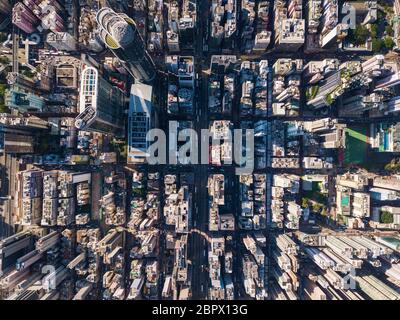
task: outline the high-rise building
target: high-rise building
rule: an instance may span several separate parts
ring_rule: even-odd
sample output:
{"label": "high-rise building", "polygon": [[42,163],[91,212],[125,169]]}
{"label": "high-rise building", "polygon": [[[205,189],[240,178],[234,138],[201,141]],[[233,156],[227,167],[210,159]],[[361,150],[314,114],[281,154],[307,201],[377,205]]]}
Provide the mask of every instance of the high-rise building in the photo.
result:
{"label": "high-rise building", "polygon": [[253,50],[256,51],[263,51],[267,49],[270,43],[271,33],[270,31],[262,31],[258,33],[257,33],[255,37]]}
{"label": "high-rise building", "polygon": [[64,28],[64,22],[63,18],[54,10],[47,13],[42,13],[43,15],[41,19],[41,24],[43,28],[48,29],[54,32],[61,32]]}
{"label": "high-rise building", "polygon": [[170,52],[177,52],[180,50],[179,43],[179,35],[173,31],[172,30],[168,30],[166,34],[167,36],[167,40],[168,48]]}
{"label": "high-rise building", "polygon": [[299,50],[305,41],[305,19],[283,19],[280,23],[278,28],[276,32],[275,43],[276,47],[280,50],[285,51],[295,51]]}
{"label": "high-rise building", "polygon": [[45,99],[35,93],[28,87],[23,86],[16,84],[10,86],[9,90],[6,90],[5,97],[5,103],[8,107],[12,109],[16,109],[21,112],[31,111],[32,112],[38,112],[42,111],[45,105]]}
{"label": "high-rise building", "polygon": [[195,35],[195,30],[194,30],[196,23],[196,1],[192,0],[183,0],[182,7],[181,16],[178,23],[179,41],[183,47],[189,47],[193,46],[193,43]]}
{"label": "high-rise building", "polygon": [[4,30],[8,25],[11,22],[10,15],[12,8],[12,6],[9,0],[1,0],[0,3],[0,30]]}
{"label": "high-rise building", "polygon": [[36,26],[40,32],[43,29],[48,29],[54,32],[61,32],[65,27],[63,12],[64,8],[57,1],[25,0],[16,3],[12,10],[12,23],[27,33],[35,32]]}
{"label": "high-rise building", "polygon": [[33,153],[35,141],[34,132],[41,130],[45,130],[49,129],[49,125],[47,121],[41,119],[33,116],[27,117],[17,117],[9,115],[0,117],[0,153],[4,152],[7,153],[19,154],[26,153]]}
{"label": "high-rise building", "polygon": [[230,0],[225,1],[219,0],[213,0],[211,6],[211,14],[210,35],[210,46],[215,47],[221,46],[221,45],[225,48],[230,48],[233,46],[236,34],[238,29],[237,26],[237,6],[236,1]]}
{"label": "high-rise building", "polygon": [[42,213],[42,204],[43,182],[43,171],[39,170],[28,170],[24,171],[19,171],[17,178],[17,185],[18,183],[17,191],[15,197],[16,201],[16,205],[18,208],[19,216],[19,220],[20,224],[25,225],[31,225],[38,224],[40,221]]}
{"label": "high-rise building", "polygon": [[320,38],[320,44],[322,48],[324,48],[332,45],[344,39],[348,34],[349,29],[349,25],[347,24],[342,23],[338,24],[332,29],[327,33]]}
{"label": "high-rise building", "polygon": [[52,33],[52,32],[47,35],[47,37],[46,42],[56,49],[58,50],[69,51],[73,51],[77,50],[77,41],[70,33],[66,32],[58,32]]}
{"label": "high-rise building", "polygon": [[194,34],[194,28],[195,24],[194,20],[190,17],[182,17],[179,21],[179,38],[183,45],[188,44],[190,45],[193,44]]}
{"label": "high-rise building", "polygon": [[370,135],[370,140],[372,148],[379,152],[400,152],[400,123],[379,123],[375,124],[371,124],[370,129],[371,134]]}
{"label": "high-rise building", "polygon": [[138,81],[150,83],[156,76],[156,68],[151,58],[146,50],[146,46],[133,20],[124,14],[114,12],[112,9],[106,7],[99,10],[96,17],[98,23],[100,27],[100,35],[103,41],[110,50],[120,59],[124,66]]}
{"label": "high-rise building", "polygon": [[75,126],[81,130],[102,132],[105,133],[117,133],[123,129],[123,110],[125,102],[125,97],[123,92],[118,88],[109,83],[100,76],[96,68],[92,67],[87,67],[82,71],[81,78],[80,96],[79,111],[80,113],[75,120]]}
{"label": "high-rise building", "polygon": [[380,89],[384,89],[391,88],[399,84],[400,82],[400,72],[396,72],[384,78],[377,81],[376,86],[376,90]]}
{"label": "high-rise building", "polygon": [[400,111],[400,98],[399,96],[395,96],[397,97],[394,97],[387,102],[387,105],[384,111],[385,113],[385,115],[390,113],[394,113]]}
{"label": "high-rise building", "polygon": [[132,85],[128,121],[128,157],[127,161],[129,164],[146,163],[147,149],[149,146],[149,142],[146,138],[146,134],[152,126],[151,122],[155,120],[153,104],[152,103],[152,86],[140,83]]}
{"label": "high-rise building", "polygon": [[0,13],[6,13],[6,14],[10,12],[11,10],[11,6],[12,8],[10,1],[8,0],[3,0],[1,1],[0,2]]}
{"label": "high-rise building", "polygon": [[190,56],[179,56],[178,61],[178,74],[179,86],[182,87],[189,88],[193,89],[194,87],[194,57]]}
{"label": "high-rise building", "polygon": [[56,225],[57,220],[58,204],[58,171],[48,171],[43,173],[43,194],[42,213],[41,226],[52,226]]}
{"label": "high-rise building", "polygon": [[12,23],[27,33],[31,33],[35,31],[36,27],[36,26],[39,22],[38,18],[36,17],[28,7],[21,2],[17,2],[19,3],[16,3],[12,10]]}

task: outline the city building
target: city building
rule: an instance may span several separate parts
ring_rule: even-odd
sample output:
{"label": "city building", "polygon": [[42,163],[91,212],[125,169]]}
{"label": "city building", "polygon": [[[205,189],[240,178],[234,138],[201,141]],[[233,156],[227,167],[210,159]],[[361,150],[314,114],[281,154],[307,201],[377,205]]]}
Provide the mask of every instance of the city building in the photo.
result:
{"label": "city building", "polygon": [[147,162],[148,153],[147,152],[150,143],[149,139],[146,138],[148,133],[151,128],[155,127],[156,119],[156,113],[155,108],[153,105],[153,87],[145,84],[137,83],[139,84],[133,84],[131,88],[131,94],[129,106],[128,121],[128,141],[127,160],[128,164],[135,164]]}
{"label": "city building", "polygon": [[81,130],[102,132],[105,133],[116,133],[121,132],[124,124],[123,121],[123,114],[126,100],[123,92],[118,88],[112,85],[102,78],[97,69],[93,67],[86,67],[81,74],[80,96],[79,105],[79,114],[75,120],[75,125],[77,129]]}
{"label": "city building", "polygon": [[102,40],[106,45],[120,60],[129,73],[139,81],[143,81],[148,83],[154,80],[156,76],[156,71],[154,63],[148,53],[147,53],[145,44],[138,30],[134,21],[125,14],[117,13],[111,9],[106,7],[99,10],[96,17],[98,25],[100,26],[100,33]]}

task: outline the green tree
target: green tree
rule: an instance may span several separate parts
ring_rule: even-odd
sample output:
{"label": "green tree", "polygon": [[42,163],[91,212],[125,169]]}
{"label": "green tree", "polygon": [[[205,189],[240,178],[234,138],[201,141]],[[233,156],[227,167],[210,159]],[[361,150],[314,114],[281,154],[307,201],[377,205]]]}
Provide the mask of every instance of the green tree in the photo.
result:
{"label": "green tree", "polygon": [[307,91],[309,98],[309,100],[311,100],[315,98],[319,90],[319,86],[317,85],[309,87],[308,91]]}
{"label": "green tree", "polygon": [[0,113],[9,113],[10,110],[5,105],[0,103]]}
{"label": "green tree", "polygon": [[381,214],[380,218],[381,222],[386,224],[391,223],[393,223],[394,219],[393,218],[393,214],[387,211],[382,211]]}
{"label": "green tree", "polygon": [[22,71],[22,73],[25,77],[33,79],[31,78],[34,78],[35,74],[35,73],[30,70],[27,69],[27,70]]}
{"label": "green tree", "polygon": [[391,25],[387,25],[385,29],[385,30],[387,34],[388,35],[392,37],[394,35],[394,31],[392,26]]}
{"label": "green tree", "polygon": [[5,105],[5,95],[6,85],[4,84],[0,84],[0,113],[5,113],[9,112],[8,108]]}
{"label": "green tree", "polygon": [[371,27],[371,33],[370,33],[372,38],[377,38],[378,36],[378,26],[376,24],[372,24]]}
{"label": "green tree", "polygon": [[312,211],[316,213],[316,212],[320,212],[324,207],[324,205],[320,203],[316,203],[318,202],[314,203],[313,203],[312,207]]}
{"label": "green tree", "polygon": [[385,44],[383,40],[381,39],[376,38],[372,39],[372,51],[375,53],[380,53],[382,50],[382,48]]}
{"label": "green tree", "polygon": [[393,49],[393,48],[395,44],[392,38],[390,37],[385,37],[384,39],[384,43],[385,47],[389,50]]}
{"label": "green tree", "polygon": [[10,63],[10,62],[9,58],[5,56],[1,56],[0,59],[0,63],[6,65]]}
{"label": "green tree", "polygon": [[330,94],[326,95],[325,99],[327,104],[330,105],[332,105],[334,101],[334,99],[332,95],[333,94]]}
{"label": "green tree", "polygon": [[388,9],[386,12],[385,12],[381,10],[378,10],[378,13],[377,17],[378,21],[381,21],[385,20],[385,14],[386,14],[390,13]]}
{"label": "green tree", "polygon": [[391,4],[384,3],[386,4],[382,4],[383,10],[385,12],[383,12],[380,10],[378,10],[378,19],[382,19],[380,18],[384,17],[384,14],[393,14],[394,12],[393,8],[393,4],[389,5]]}
{"label": "green tree", "polygon": [[3,42],[7,40],[7,33],[4,32],[0,32],[0,42]]}
{"label": "green tree", "polygon": [[134,188],[132,191],[133,195],[137,197],[144,197],[147,193],[144,187],[137,187],[139,188]]}
{"label": "green tree", "polygon": [[396,172],[400,170],[400,159],[396,158],[398,159],[393,159],[388,163],[385,165],[384,169],[390,172]]}
{"label": "green tree", "polygon": [[304,197],[303,199],[302,197],[302,208],[308,208],[309,206],[309,199]]}
{"label": "green tree", "polygon": [[127,146],[126,144],[122,144],[122,146],[120,143],[119,152],[119,153],[122,159],[126,159],[127,157]]}
{"label": "green tree", "polygon": [[368,29],[365,26],[359,25],[358,24],[353,32],[354,42],[358,45],[363,45],[368,39],[370,35],[370,33]]}

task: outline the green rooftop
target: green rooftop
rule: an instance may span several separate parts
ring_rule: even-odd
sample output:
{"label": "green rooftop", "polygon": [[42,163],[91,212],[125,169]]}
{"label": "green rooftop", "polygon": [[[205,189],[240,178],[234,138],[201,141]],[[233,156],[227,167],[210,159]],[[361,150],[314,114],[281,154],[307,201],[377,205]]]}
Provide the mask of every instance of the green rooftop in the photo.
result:
{"label": "green rooftop", "polygon": [[361,164],[366,162],[367,158],[368,149],[369,143],[369,139],[367,131],[368,131],[366,127],[359,127],[355,128],[345,128],[346,140],[346,144],[345,155],[344,160],[345,164]]}
{"label": "green rooftop", "polygon": [[349,196],[343,196],[341,199],[341,204],[344,206],[348,206],[350,202],[350,200]]}

